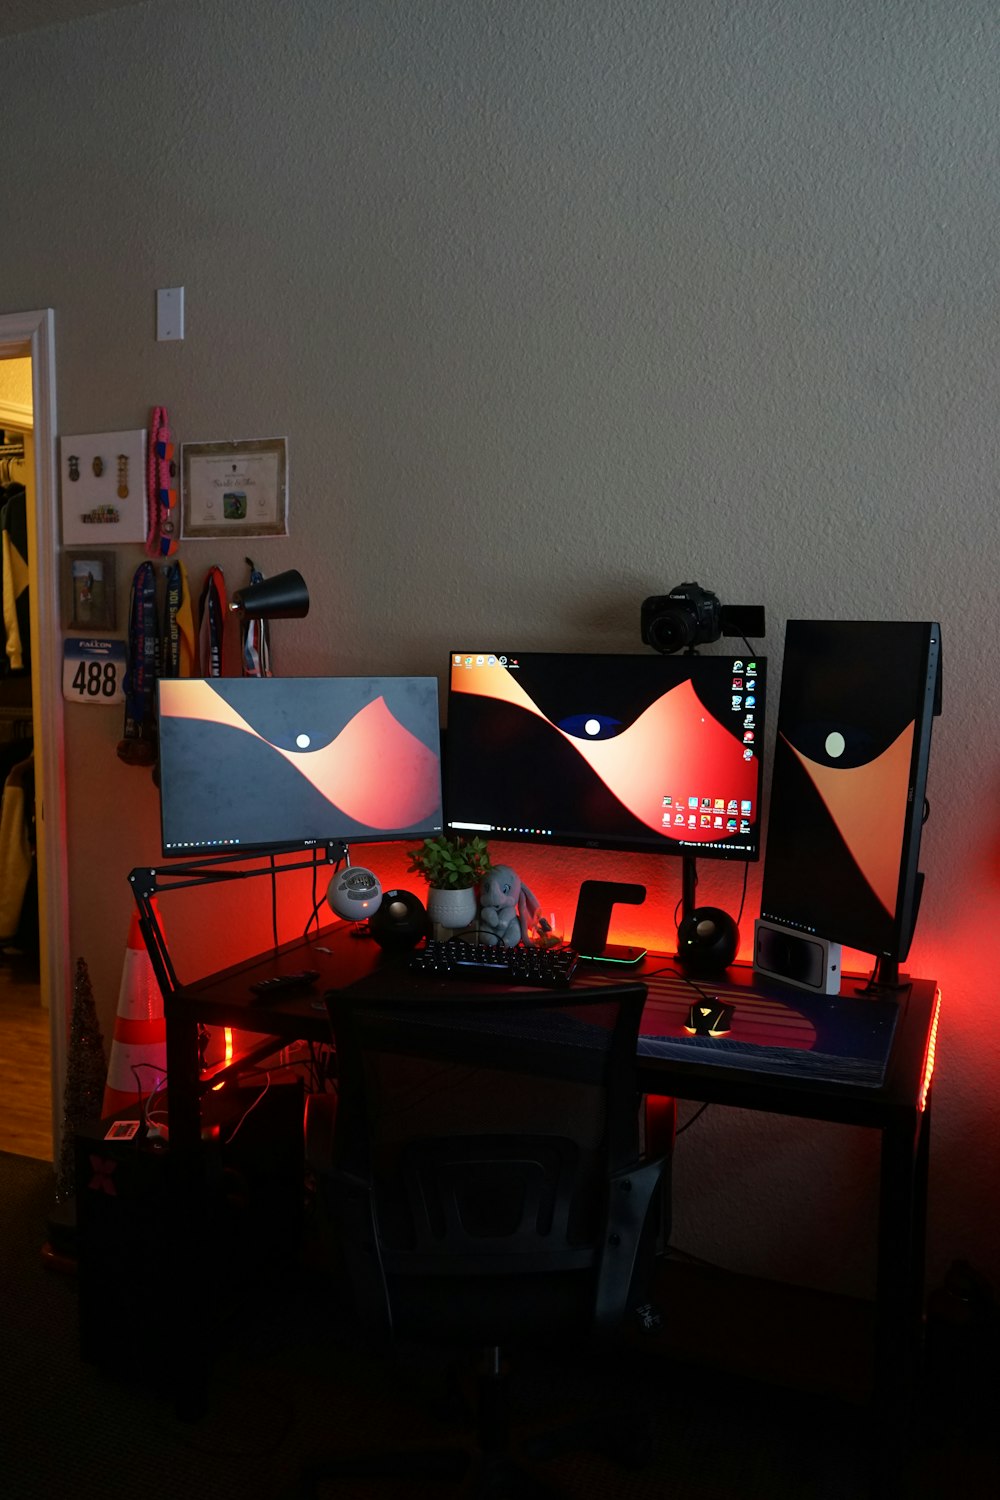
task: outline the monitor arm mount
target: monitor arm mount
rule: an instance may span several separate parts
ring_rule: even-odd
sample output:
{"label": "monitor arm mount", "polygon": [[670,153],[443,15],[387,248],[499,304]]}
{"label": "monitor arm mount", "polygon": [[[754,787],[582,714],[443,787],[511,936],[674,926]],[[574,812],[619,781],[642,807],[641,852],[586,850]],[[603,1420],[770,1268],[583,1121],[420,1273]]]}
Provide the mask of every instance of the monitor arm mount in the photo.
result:
{"label": "monitor arm mount", "polygon": [[140,930],[156,977],[165,999],[180,986],[164,937],[155,903],[156,894],[182,888],[212,885],[305,869],[316,869],[321,863],[339,865],[341,861],[350,862],[348,844],[335,840],[315,847],[308,858],[280,864],[275,863],[277,855],[302,852],[300,847],[274,850],[267,855],[252,856],[244,852],[213,856],[156,867],[137,867],[131,871],[128,878],[137,907]]}

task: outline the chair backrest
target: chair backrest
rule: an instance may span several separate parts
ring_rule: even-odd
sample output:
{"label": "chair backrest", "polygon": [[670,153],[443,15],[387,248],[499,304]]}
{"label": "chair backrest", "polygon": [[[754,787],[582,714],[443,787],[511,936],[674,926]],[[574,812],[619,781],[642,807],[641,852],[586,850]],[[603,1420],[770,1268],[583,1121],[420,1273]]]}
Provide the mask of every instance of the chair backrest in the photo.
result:
{"label": "chair backrest", "polygon": [[644,1289],[635,1285],[661,1165],[641,1163],[636,1047],[646,986],[628,982],[592,990],[375,1000],[336,992],[327,997],[336,1048],[339,1092],[331,1177],[342,1249],[360,1312],[371,1331],[409,1330],[490,1343],[504,1342],[525,1329],[615,1324]]}

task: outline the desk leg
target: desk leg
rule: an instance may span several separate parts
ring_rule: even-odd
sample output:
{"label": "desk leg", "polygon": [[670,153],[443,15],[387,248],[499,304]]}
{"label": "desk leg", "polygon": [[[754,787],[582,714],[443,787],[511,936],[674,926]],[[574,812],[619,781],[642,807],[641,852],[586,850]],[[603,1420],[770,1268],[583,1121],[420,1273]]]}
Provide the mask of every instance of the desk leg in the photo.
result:
{"label": "desk leg", "polygon": [[168,1000],[166,1023],[169,1151],[167,1236],[169,1245],[168,1330],[168,1356],[175,1414],[181,1420],[198,1420],[207,1410],[207,1367],[199,1346],[199,1287],[205,1267],[203,1249],[206,1238],[206,1180],[201,1145],[198,1032],[197,1021],[170,1016]]}
{"label": "desk leg", "polygon": [[930,1122],[930,1093],[923,1111],[915,1110],[883,1129],[880,1186],[878,1260],[875,1316],[874,1429],[877,1493],[889,1497],[900,1484],[907,1448],[921,1354]]}

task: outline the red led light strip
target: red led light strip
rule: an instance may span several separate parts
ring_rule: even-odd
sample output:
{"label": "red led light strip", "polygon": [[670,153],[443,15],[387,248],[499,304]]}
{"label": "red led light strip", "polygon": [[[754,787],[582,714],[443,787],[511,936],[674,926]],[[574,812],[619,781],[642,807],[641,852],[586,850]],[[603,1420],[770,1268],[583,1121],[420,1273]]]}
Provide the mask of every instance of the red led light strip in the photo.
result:
{"label": "red led light strip", "polygon": [[939,986],[935,991],[934,1005],[928,1040],[924,1069],[918,1101],[918,1108],[922,1111],[926,1108],[927,1096],[929,1091],[935,1065],[936,1047],[936,1040],[939,1021],[941,1002],[941,994]]}

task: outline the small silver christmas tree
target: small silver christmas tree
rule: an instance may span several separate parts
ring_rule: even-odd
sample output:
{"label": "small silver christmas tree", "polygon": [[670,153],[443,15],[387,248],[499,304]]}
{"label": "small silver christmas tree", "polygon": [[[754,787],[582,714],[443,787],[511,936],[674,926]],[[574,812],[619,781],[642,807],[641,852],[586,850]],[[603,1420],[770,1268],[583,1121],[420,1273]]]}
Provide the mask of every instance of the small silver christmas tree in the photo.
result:
{"label": "small silver christmas tree", "polygon": [[64,1203],[75,1194],[75,1133],[83,1123],[100,1117],[107,1072],[107,1062],[86,961],[79,957],[77,963],[69,1039],[60,1158],[56,1184],[56,1203]]}

